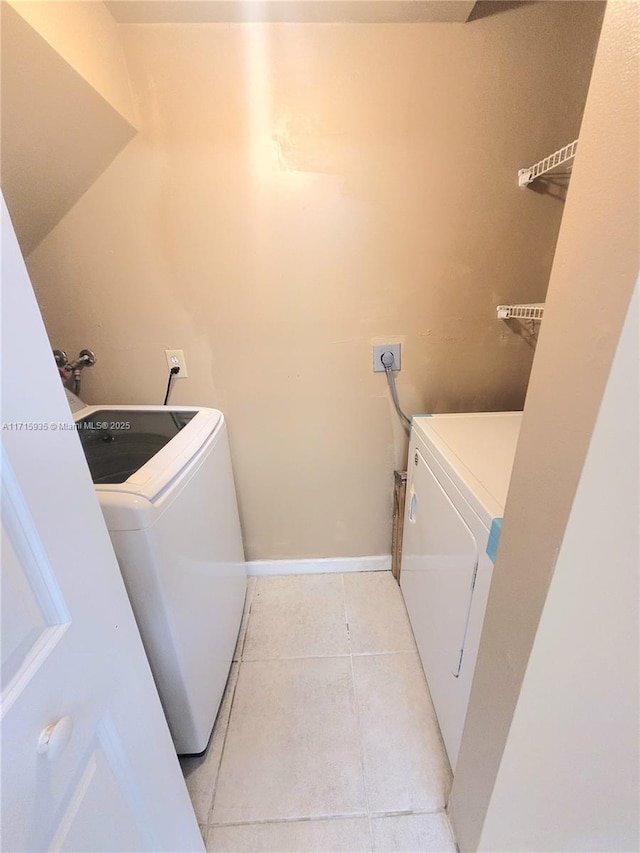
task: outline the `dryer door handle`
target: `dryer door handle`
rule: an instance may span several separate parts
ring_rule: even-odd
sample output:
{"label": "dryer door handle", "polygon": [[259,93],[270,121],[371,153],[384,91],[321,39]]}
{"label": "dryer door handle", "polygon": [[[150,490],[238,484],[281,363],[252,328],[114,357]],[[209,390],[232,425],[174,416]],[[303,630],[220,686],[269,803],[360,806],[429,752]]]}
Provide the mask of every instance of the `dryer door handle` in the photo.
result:
{"label": "dryer door handle", "polygon": [[417,496],[412,486],[410,496],[409,511],[408,516],[410,523],[416,523],[417,507]]}

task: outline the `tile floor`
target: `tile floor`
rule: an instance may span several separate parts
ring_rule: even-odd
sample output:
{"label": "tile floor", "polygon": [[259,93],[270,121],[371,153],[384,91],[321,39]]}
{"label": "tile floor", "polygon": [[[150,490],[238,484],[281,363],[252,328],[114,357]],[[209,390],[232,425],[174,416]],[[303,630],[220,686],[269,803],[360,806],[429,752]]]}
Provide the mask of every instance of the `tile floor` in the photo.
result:
{"label": "tile floor", "polygon": [[242,627],[230,676],[209,747],[204,756],[181,759],[190,795],[209,851],[293,853],[372,853],[447,853],[456,849],[444,809],[451,782],[451,774],[399,587],[389,572],[250,578]]}

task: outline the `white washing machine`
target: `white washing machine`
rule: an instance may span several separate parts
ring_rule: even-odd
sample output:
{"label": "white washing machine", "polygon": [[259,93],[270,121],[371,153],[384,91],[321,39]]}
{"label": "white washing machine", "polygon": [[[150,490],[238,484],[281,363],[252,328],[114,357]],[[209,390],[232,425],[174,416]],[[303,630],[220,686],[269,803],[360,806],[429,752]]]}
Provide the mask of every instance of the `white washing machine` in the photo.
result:
{"label": "white washing machine", "polygon": [[400,583],[451,766],[455,770],[471,688],[501,524],[521,422],[521,412],[414,416],[410,440]]}
{"label": "white washing machine", "polygon": [[229,672],[241,621],[246,589],[246,572],[226,426],[222,412],[206,408],[150,406],[93,406],[73,412],[98,497],[178,754],[201,753],[207,746]]}

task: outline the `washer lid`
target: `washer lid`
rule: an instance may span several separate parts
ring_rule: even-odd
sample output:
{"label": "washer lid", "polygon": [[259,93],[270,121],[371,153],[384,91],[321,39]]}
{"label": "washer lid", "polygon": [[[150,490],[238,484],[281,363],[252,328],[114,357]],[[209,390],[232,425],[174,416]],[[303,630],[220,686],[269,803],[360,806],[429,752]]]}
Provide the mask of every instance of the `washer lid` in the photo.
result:
{"label": "washer lid", "polygon": [[501,517],[504,511],[522,418],[522,412],[448,414],[413,418],[413,425],[417,433],[434,449],[439,460],[465,493],[480,501],[490,517]]}
{"label": "washer lid", "polygon": [[212,435],[220,428],[224,421],[222,413],[214,409],[191,407],[141,406],[92,406],[73,413],[97,491],[103,494],[124,494],[141,497],[151,502],[176,479]]}

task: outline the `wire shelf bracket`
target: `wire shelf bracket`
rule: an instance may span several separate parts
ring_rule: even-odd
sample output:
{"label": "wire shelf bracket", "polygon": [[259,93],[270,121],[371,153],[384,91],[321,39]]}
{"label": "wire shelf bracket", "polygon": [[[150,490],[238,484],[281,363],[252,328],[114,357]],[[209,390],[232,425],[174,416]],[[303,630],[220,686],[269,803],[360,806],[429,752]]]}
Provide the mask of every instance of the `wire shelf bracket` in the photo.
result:
{"label": "wire shelf bracket", "polygon": [[555,168],[568,162],[574,158],[577,152],[578,140],[575,140],[567,145],[535,164],[527,168],[520,169],[518,173],[518,183],[520,188],[525,188],[536,179]]}
{"label": "wire shelf bracket", "polygon": [[497,306],[497,313],[498,319],[542,320],[544,312],[545,303],[534,303],[532,304],[504,305]]}

